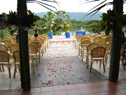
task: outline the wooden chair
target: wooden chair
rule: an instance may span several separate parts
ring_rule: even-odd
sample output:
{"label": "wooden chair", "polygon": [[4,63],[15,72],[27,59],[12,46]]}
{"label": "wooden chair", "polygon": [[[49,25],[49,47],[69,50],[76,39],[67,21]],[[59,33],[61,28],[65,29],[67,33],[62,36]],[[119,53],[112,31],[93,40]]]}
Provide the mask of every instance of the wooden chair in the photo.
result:
{"label": "wooden chair", "polygon": [[74,45],[75,43],[75,48],[77,48],[77,39],[82,36],[81,34],[77,34],[75,37]]}
{"label": "wooden chair", "polygon": [[94,33],[94,35],[98,36],[99,34],[98,33]]}
{"label": "wooden chair", "polygon": [[85,40],[91,40],[87,37],[83,36],[79,39],[78,40],[78,48],[79,52],[78,54],[80,57],[80,54],[81,42]]}
{"label": "wooden chair", "polygon": [[13,42],[13,43],[17,43],[17,41],[15,37],[10,35],[9,35],[5,37],[4,40],[7,39]]}
{"label": "wooden chair", "polygon": [[78,54],[79,54],[82,60],[83,60],[84,56],[84,51],[86,50],[86,46],[90,44],[92,42],[89,40],[86,40],[82,41],[80,46]]}
{"label": "wooden chair", "polygon": [[41,51],[42,55],[42,57],[45,51],[45,43],[44,39],[43,39],[40,37],[37,38],[41,41],[42,49],[42,53]]}
{"label": "wooden chair", "polygon": [[41,35],[44,36],[46,39],[47,44],[47,48],[48,48],[49,40],[49,36],[46,34]]}
{"label": "wooden chair", "polygon": [[102,39],[97,42],[98,46],[104,46],[104,48],[106,44],[106,40],[104,39]]}
{"label": "wooden chair", "polygon": [[28,43],[30,44],[32,42],[32,38],[30,37],[28,37]]}
{"label": "wooden chair", "polygon": [[[0,44],[0,50],[6,51],[8,54],[8,49],[4,44]],[[0,71],[4,71],[4,67],[3,64],[0,68]]]}
{"label": "wooden chair", "polygon": [[10,60],[10,56],[6,51],[0,50],[0,65],[2,66],[6,66],[8,68],[9,78],[11,78],[11,67]]}
{"label": "wooden chair", "polygon": [[93,39],[97,36],[95,35],[91,35],[89,38],[92,43],[93,41]]}
{"label": "wooden chair", "polygon": [[15,43],[16,45],[17,41],[15,37],[13,37],[13,43]]}
{"label": "wooden chair", "polygon": [[5,44],[0,44],[0,50],[2,50],[8,52],[8,50],[7,46],[3,45]]}
{"label": "wooden chair", "polygon": [[32,62],[31,63],[32,71],[34,74],[34,66],[33,62],[34,58],[36,59],[36,63],[38,67],[38,56],[37,58],[38,49],[34,44],[30,44],[29,47],[29,52],[30,58]]}
{"label": "wooden chair", "polygon": [[4,40],[11,40],[9,41],[13,42],[13,37],[5,37]]}
{"label": "wooden chair", "polygon": [[105,41],[106,39],[106,44],[111,43],[112,38],[110,34],[109,36],[106,36]]}
{"label": "wooden chair", "polygon": [[13,36],[11,35],[7,35],[6,38],[13,38]]}
{"label": "wooden chair", "polygon": [[12,41],[8,39],[4,39],[4,43],[9,49],[10,44],[14,43]]}
{"label": "wooden chair", "polygon": [[92,35],[89,33],[84,36],[89,37]]}
{"label": "wooden chair", "polygon": [[102,37],[98,36],[96,36],[93,40],[94,43],[96,43],[102,39]]}
{"label": "wooden chair", "polygon": [[87,45],[86,49],[87,51],[86,61],[87,67],[88,69],[89,62],[89,58],[91,55],[91,51],[93,48],[98,46],[97,43],[89,43],[91,44]]}
{"label": "wooden chair", "polygon": [[45,36],[41,35],[40,36],[44,41],[45,47],[45,51],[46,53],[47,45],[47,38]]}
{"label": "wooden chair", "polygon": [[91,58],[90,69],[90,73],[92,70],[92,66],[95,61],[100,61],[100,68],[101,66],[101,62],[103,65],[104,73],[105,71],[104,58],[105,56],[106,48],[101,46],[99,46],[94,48],[91,50]]}
{"label": "wooden chair", "polygon": [[33,41],[29,44],[31,45],[35,45],[37,47],[39,55],[39,64],[40,62],[41,54],[42,48],[41,47],[41,43],[37,41]]}
{"label": "wooden chair", "polygon": [[14,44],[10,44],[9,49],[10,47],[10,56],[12,56],[14,51],[17,50],[19,50],[19,46],[20,45],[16,44],[12,43]]}
{"label": "wooden chair", "polygon": [[81,40],[81,42],[85,40],[90,40],[89,37],[84,36]]}
{"label": "wooden chair", "polygon": [[103,38],[101,39],[105,39],[106,37],[106,35],[101,35],[99,36]]}
{"label": "wooden chair", "polygon": [[79,46],[81,42],[81,40],[83,37],[84,36],[79,36],[77,39],[77,43],[76,43],[78,50],[79,48]]}
{"label": "wooden chair", "polygon": [[18,69],[20,73],[20,61],[19,54],[19,50],[15,50],[13,53],[14,65],[14,71],[13,78],[15,78],[17,70]]}

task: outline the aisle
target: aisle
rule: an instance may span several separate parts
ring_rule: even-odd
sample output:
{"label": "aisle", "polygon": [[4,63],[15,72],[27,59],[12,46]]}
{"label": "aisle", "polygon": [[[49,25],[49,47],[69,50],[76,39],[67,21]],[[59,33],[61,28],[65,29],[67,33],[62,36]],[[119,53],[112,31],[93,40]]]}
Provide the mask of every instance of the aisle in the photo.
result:
{"label": "aisle", "polygon": [[81,83],[90,82],[106,80],[108,79],[104,76],[100,74],[100,73],[93,69],[93,73],[90,73],[88,69],[86,68],[86,64],[78,58],[77,53],[77,49],[75,49],[72,42],[63,42],[65,43],[59,42],[55,42],[57,43],[52,43],[49,47],[41,60],[41,62],[38,67],[35,67],[35,74],[32,74],[31,77],[31,86],[34,87],[43,87],[47,86],[64,85],[74,84]]}

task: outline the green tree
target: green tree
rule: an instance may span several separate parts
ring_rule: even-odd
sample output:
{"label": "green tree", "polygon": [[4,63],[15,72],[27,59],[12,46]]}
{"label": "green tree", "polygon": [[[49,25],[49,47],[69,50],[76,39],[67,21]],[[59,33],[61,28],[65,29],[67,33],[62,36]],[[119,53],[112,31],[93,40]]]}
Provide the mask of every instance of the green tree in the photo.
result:
{"label": "green tree", "polygon": [[4,38],[3,31],[6,27],[5,28],[4,24],[6,17],[6,13],[2,13],[0,16],[0,37],[3,39]]}

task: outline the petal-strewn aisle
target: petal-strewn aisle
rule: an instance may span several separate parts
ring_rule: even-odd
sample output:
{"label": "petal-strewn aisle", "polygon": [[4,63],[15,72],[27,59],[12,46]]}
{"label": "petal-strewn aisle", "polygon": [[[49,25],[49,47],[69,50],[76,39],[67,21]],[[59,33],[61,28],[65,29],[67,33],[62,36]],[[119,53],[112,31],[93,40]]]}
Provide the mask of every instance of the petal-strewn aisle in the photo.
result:
{"label": "petal-strewn aisle", "polygon": [[81,61],[77,55],[78,54],[77,49],[74,48],[72,41],[66,41],[68,42],[63,41],[61,42],[53,42],[49,48],[48,47],[47,51],[41,59],[41,62],[38,67],[36,65],[35,70],[35,74],[32,74],[31,77],[31,83],[32,87],[41,87],[46,86],[63,85],[74,84],[81,83],[97,81],[107,80],[107,78],[95,70],[93,70],[93,73],[90,73],[86,66],[85,62]]}

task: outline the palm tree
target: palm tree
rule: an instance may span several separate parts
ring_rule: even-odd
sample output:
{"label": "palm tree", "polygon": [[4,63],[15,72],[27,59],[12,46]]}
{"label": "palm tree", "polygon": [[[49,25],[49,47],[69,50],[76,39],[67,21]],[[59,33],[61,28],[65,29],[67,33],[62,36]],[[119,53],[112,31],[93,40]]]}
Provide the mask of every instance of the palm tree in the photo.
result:
{"label": "palm tree", "polygon": [[[111,56],[110,69],[109,76],[109,80],[115,82],[117,82],[119,74],[120,58],[121,44],[122,29],[122,25],[119,29],[119,27],[117,27],[118,22],[116,21],[113,22],[114,26],[113,24],[114,27],[112,27],[112,43]],[[113,10],[115,10],[121,17],[123,14],[123,0],[113,0]]]}
{"label": "palm tree", "polygon": [[29,62],[29,56],[28,41],[28,34],[27,29],[26,31],[24,27],[22,27],[21,23],[21,19],[23,19],[23,17],[27,16],[27,9],[26,0],[18,0],[17,8],[17,12],[19,17],[18,30],[19,44],[20,59],[20,67],[21,71],[20,69],[21,79],[21,86],[24,90],[28,91],[26,90],[30,90],[31,86],[30,85],[30,77]]}
{"label": "palm tree", "polygon": [[[58,3],[54,0],[53,1],[51,0],[41,0],[44,2],[41,2],[37,0],[17,0],[17,12],[19,17],[18,28],[19,45],[20,61],[20,67],[21,71],[20,69],[21,73],[20,72],[21,76],[21,87],[26,91],[31,89],[30,81],[30,77],[29,62],[29,56],[28,41],[28,33],[25,27],[23,27],[23,24],[25,24],[24,22],[22,25],[22,19],[26,19],[25,18],[27,15],[27,7],[26,2],[28,2],[37,3],[50,10],[52,11],[54,10],[50,9],[53,8],[57,9],[56,8],[48,4],[44,3],[45,1],[47,2],[51,2]],[[52,7],[50,8],[48,7]]]}
{"label": "palm tree", "polygon": [[[109,76],[109,80],[115,82],[117,82],[118,81],[119,71],[120,58],[121,44],[121,38],[122,30],[122,26],[118,27],[117,28],[119,21],[118,23],[116,19],[115,21],[112,21],[113,25],[112,30],[112,43],[111,54],[110,65]],[[89,14],[94,13],[93,15],[99,11],[99,10],[107,5],[108,5],[112,4],[113,6],[113,10],[120,16],[118,17],[122,17],[123,13],[123,2],[124,4],[125,0],[113,0],[113,2],[110,2],[104,3],[108,0],[85,0],[89,2],[87,3],[91,2],[100,1],[103,1],[91,9]],[[114,16],[116,16],[115,14]]]}

